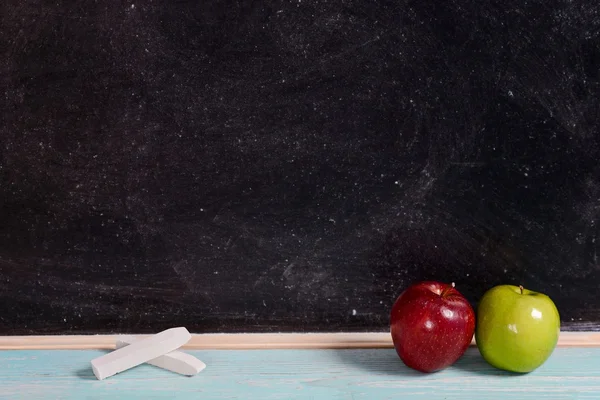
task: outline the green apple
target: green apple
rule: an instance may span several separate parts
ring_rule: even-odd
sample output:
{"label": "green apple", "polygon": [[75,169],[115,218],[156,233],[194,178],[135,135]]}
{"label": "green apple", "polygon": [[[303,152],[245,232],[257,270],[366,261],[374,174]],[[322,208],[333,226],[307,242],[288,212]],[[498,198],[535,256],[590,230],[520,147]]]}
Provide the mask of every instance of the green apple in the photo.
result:
{"label": "green apple", "polygon": [[505,285],[499,285],[487,291],[481,299],[477,309],[475,339],[480,352],[485,360],[494,367],[512,372],[525,373],[533,371],[540,366],[549,358],[556,346],[560,331],[560,320],[559,313],[553,301],[544,294],[525,289],[521,286]]}

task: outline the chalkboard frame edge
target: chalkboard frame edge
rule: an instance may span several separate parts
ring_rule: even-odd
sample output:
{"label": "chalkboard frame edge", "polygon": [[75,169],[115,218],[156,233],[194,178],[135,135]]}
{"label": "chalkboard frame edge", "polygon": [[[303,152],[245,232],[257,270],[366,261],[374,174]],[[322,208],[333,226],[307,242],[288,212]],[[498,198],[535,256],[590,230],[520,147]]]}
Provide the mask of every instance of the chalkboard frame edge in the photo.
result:
{"label": "chalkboard frame edge", "polygon": [[[181,348],[191,350],[247,350],[270,349],[351,349],[366,348],[375,349],[394,348],[389,332],[341,332],[339,333],[244,333],[222,334],[192,334],[191,340]],[[35,336],[0,336],[0,350],[72,350],[115,349],[115,344],[119,335],[37,335]],[[600,332],[594,331],[562,331],[559,337],[557,347],[600,347]],[[149,335],[131,335],[140,339]],[[471,345],[476,346],[474,338]]]}

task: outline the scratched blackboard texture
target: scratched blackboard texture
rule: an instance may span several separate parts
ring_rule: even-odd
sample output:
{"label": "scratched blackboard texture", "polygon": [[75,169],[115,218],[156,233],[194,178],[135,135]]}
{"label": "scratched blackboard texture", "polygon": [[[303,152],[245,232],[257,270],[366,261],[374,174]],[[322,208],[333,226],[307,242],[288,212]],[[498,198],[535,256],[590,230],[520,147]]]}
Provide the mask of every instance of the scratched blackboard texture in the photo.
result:
{"label": "scratched blackboard texture", "polygon": [[522,284],[552,296],[560,311],[565,330],[600,328],[600,163],[600,4],[591,0],[406,1],[296,0],[283,2],[231,1],[80,1],[4,0],[0,10],[1,143],[0,150],[0,334],[150,332],[181,324],[196,332],[337,331],[387,330],[390,305],[405,286],[421,279],[453,281],[475,306],[485,289],[500,283]]}

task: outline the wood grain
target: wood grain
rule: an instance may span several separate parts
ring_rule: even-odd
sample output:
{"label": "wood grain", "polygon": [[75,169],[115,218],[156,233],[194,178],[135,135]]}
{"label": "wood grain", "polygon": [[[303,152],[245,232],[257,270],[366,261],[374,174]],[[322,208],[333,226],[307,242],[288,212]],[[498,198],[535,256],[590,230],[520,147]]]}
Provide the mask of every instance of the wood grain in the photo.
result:
{"label": "wood grain", "polygon": [[[310,333],[288,334],[193,334],[191,340],[182,348],[191,349],[229,349],[233,350],[250,349],[308,349],[377,348],[392,348],[393,346],[389,332],[374,332],[372,333]],[[118,335],[68,335],[66,336],[10,336],[0,337],[0,350],[55,349],[75,350],[94,349],[114,349]],[[558,343],[558,347],[600,347],[600,333],[594,332],[561,332]],[[148,335],[133,335],[140,338]]]}
{"label": "wood grain", "polygon": [[425,375],[406,368],[392,349],[268,350],[245,351],[219,350],[197,350],[189,352],[206,363],[207,368],[195,377],[184,377],[146,364],[101,381],[96,380],[90,368],[90,360],[102,354],[102,350],[66,351],[23,350],[0,352],[0,397],[13,400],[26,399],[78,400],[111,399],[214,399],[275,400],[292,399],[363,400],[409,399],[414,400],[436,399],[445,400],[484,399],[489,400],[578,400],[597,399],[600,390],[600,348],[558,348],[547,362],[537,370],[527,375],[515,375],[495,369],[485,362],[475,348],[471,348],[455,365],[438,373]]}

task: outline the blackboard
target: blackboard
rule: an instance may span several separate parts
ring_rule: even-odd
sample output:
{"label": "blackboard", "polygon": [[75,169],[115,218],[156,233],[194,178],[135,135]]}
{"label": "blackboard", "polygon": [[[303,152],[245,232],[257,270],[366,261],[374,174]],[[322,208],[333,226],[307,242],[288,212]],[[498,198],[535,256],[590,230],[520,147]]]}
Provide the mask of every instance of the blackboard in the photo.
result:
{"label": "blackboard", "polygon": [[486,289],[501,283],[521,284],[550,295],[558,305],[565,330],[596,329],[600,321],[600,261],[600,134],[600,7],[596,1],[337,0],[249,1],[74,1],[64,2],[4,0],[0,26],[1,122],[0,178],[0,334],[150,332],[180,324],[195,332],[386,331],[391,304],[406,285],[425,278],[451,282],[475,304]]}

